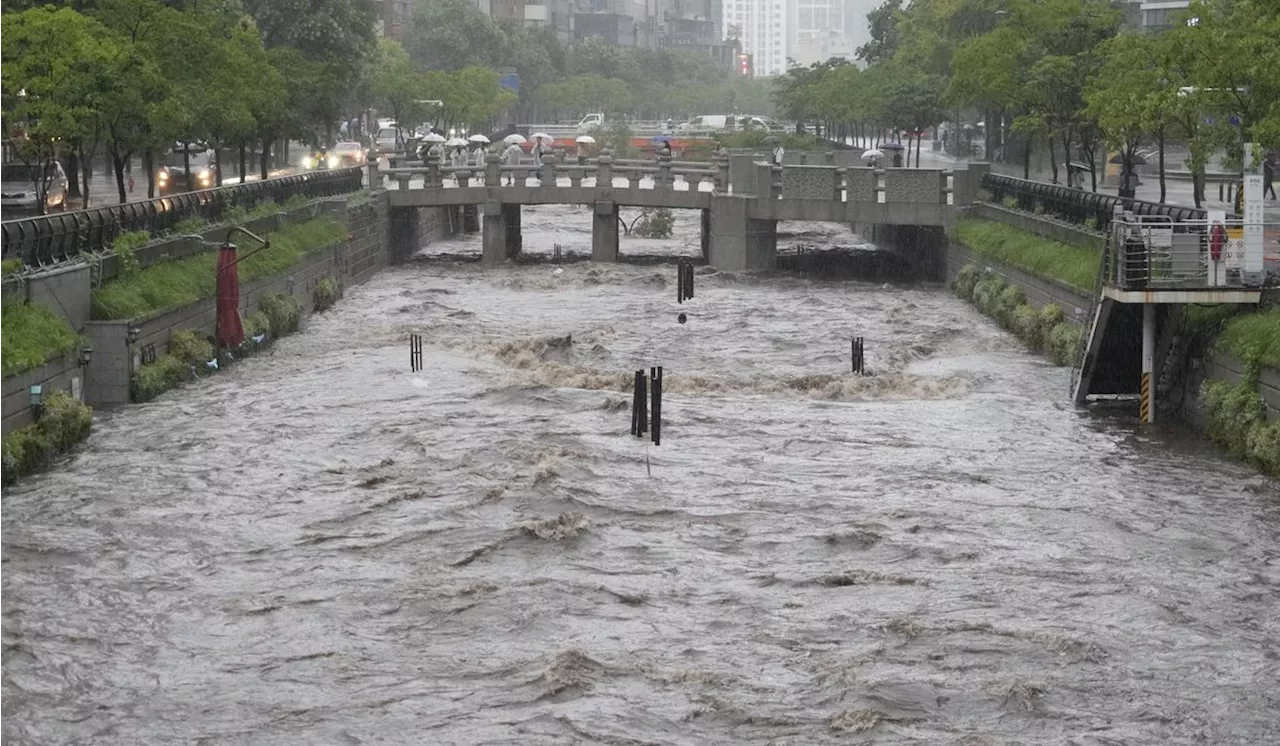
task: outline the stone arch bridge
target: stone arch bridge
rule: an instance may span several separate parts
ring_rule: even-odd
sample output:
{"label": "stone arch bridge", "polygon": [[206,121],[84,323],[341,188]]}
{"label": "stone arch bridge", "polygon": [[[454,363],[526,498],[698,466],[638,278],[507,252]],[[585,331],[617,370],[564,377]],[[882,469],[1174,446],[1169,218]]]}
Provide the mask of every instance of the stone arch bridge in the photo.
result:
{"label": "stone arch bridge", "polygon": [[618,217],[620,207],[696,209],[702,212],[702,250],[706,261],[723,270],[766,270],[775,266],[778,220],[796,220],[850,224],[887,248],[918,254],[910,259],[925,266],[924,279],[945,279],[945,228],[953,222],[959,208],[971,203],[989,165],[971,163],[967,169],[870,168],[839,164],[842,153],[806,153],[806,163],[777,166],[752,155],[730,155],[707,162],[614,159],[608,153],[586,162],[561,161],[549,154],[539,164],[500,164],[497,153],[489,155],[485,167],[455,167],[411,161],[382,172],[370,161],[370,185],[389,177],[388,204],[401,235],[392,237],[410,252],[420,244],[415,228],[421,208],[458,208],[483,217],[472,221],[472,230],[483,230],[483,262],[497,264],[515,257],[521,250],[520,210],[525,205],[578,204],[592,207],[594,261],[617,261],[619,244]]}

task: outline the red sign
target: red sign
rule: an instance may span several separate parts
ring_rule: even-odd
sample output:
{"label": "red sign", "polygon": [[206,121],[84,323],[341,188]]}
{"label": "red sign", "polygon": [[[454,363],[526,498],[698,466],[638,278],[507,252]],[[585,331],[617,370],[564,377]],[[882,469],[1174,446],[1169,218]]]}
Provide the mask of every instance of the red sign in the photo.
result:
{"label": "red sign", "polygon": [[740,74],[746,76],[751,76],[751,55],[747,54],[738,54],[738,63]]}

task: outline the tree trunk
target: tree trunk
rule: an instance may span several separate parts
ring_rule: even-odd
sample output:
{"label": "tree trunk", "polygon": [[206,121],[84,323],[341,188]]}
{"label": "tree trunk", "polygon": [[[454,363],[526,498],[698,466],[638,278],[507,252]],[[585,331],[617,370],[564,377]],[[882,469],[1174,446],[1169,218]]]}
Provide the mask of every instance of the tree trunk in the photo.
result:
{"label": "tree trunk", "polygon": [[143,152],[143,164],[147,174],[148,188],[148,199],[154,199],[156,191],[154,160],[152,151],[148,149]]}
{"label": "tree trunk", "polygon": [[247,168],[247,150],[245,141],[241,140],[239,144],[239,163],[238,170],[240,179],[240,183],[245,183]]}
{"label": "tree trunk", "polygon": [[[79,195],[82,199],[81,204],[83,210],[89,208],[91,168],[92,161],[91,157],[86,158],[83,152],[83,146],[79,146],[77,149],[76,159],[79,163],[80,178],[82,182],[82,188],[78,189]],[[76,182],[76,178],[68,172],[69,193]]]}
{"label": "tree trunk", "polygon": [[78,142],[73,152],[69,152],[63,160],[63,164],[68,180],[68,187],[67,196],[73,198],[82,198],[80,175],[81,171],[81,160],[79,153],[83,147]]}
{"label": "tree trunk", "polygon": [[1024,139],[1023,156],[1023,162],[1024,178],[1029,180],[1030,176],[1031,148],[1032,138],[1028,137]]}
{"label": "tree trunk", "polygon": [[183,143],[183,154],[184,176],[186,187],[185,191],[190,191],[191,185],[190,154],[190,143],[185,141]]}
{"label": "tree trunk", "polygon": [[921,143],[923,134],[922,132],[917,134],[916,143],[916,167],[919,168],[921,164],[920,165],[921,149]]}
{"label": "tree trunk", "polygon": [[272,138],[268,137],[264,137],[262,141],[262,150],[259,159],[259,176],[263,180],[268,179],[269,161],[271,149]]}
{"label": "tree trunk", "polygon": [[215,168],[215,186],[220,187],[222,186],[222,149],[220,145],[215,145],[214,150],[215,158],[214,162]]}
{"label": "tree trunk", "polygon": [[1166,184],[1165,147],[1165,137],[1164,128],[1162,127],[1157,130],[1158,160],[1158,165],[1160,192],[1159,202],[1164,203],[1167,195]]}
{"label": "tree trunk", "polygon": [[127,202],[127,196],[124,173],[125,163],[125,159],[113,148],[111,153],[113,169],[116,179],[119,201],[122,204]]}
{"label": "tree trunk", "polygon": [[1051,181],[1055,184],[1059,184],[1059,173],[1054,144],[1051,132],[1047,137],[1048,151],[1050,159],[1051,173]]}

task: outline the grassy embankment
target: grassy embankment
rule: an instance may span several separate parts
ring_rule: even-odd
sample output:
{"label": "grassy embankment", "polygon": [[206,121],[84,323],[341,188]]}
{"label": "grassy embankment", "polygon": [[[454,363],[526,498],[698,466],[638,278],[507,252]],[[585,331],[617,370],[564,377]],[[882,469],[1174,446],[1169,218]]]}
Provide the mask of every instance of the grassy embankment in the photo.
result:
{"label": "grassy embankment", "polygon": [[[1087,294],[1092,289],[1099,266],[1099,253],[1093,249],[1065,244],[998,222],[966,217],[954,227],[953,238],[976,255],[1026,272],[1039,278],[1058,281]],[[955,292],[1023,341],[1032,351],[1045,354],[1058,365],[1072,365],[1078,353],[1081,331],[1079,326],[1067,321],[1061,307],[1049,303],[1038,311],[1028,304],[1021,289],[1008,283],[998,275],[982,272],[976,264],[969,264],[961,270],[952,286]]]}
{"label": "grassy embankment", "polygon": [[[209,251],[193,256],[127,272],[93,293],[93,318],[108,319],[142,318],[211,298],[215,291],[216,252]],[[306,257],[327,249],[345,238],[345,227],[329,218],[316,218],[269,234],[270,247],[247,257],[238,266],[241,282],[245,283],[284,272]],[[148,401],[188,380],[215,371],[207,364],[214,359],[213,346],[190,331],[180,330],[172,333],[168,352],[138,370],[132,383],[132,395],[135,401]],[[302,307],[294,296],[278,294],[261,298],[258,311],[243,320],[249,352],[297,330],[302,314]],[[323,278],[314,291],[314,307],[318,312],[331,307],[340,295],[338,283],[332,278]],[[251,340],[256,337],[264,337],[260,344]]]}

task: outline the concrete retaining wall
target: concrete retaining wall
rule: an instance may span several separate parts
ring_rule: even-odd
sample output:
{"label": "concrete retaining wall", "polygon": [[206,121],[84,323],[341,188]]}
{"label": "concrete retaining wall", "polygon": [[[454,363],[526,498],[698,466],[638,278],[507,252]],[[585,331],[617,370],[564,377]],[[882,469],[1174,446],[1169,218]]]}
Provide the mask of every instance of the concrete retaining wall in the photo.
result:
{"label": "concrete retaining wall", "polygon": [[1018,210],[1013,210],[988,202],[974,202],[970,208],[968,216],[1001,222],[1066,244],[1096,248],[1100,253],[1105,248],[1106,238],[1102,234],[1063,222],[1031,214]]}
{"label": "concrete retaining wall", "polygon": [[969,248],[952,242],[948,248],[947,257],[947,283],[952,282],[963,267],[971,263],[1000,275],[1010,283],[1022,288],[1029,304],[1038,309],[1049,303],[1055,303],[1062,308],[1068,319],[1082,325],[1092,304],[1089,296],[1062,282],[1039,278],[1021,270],[975,254]]}

